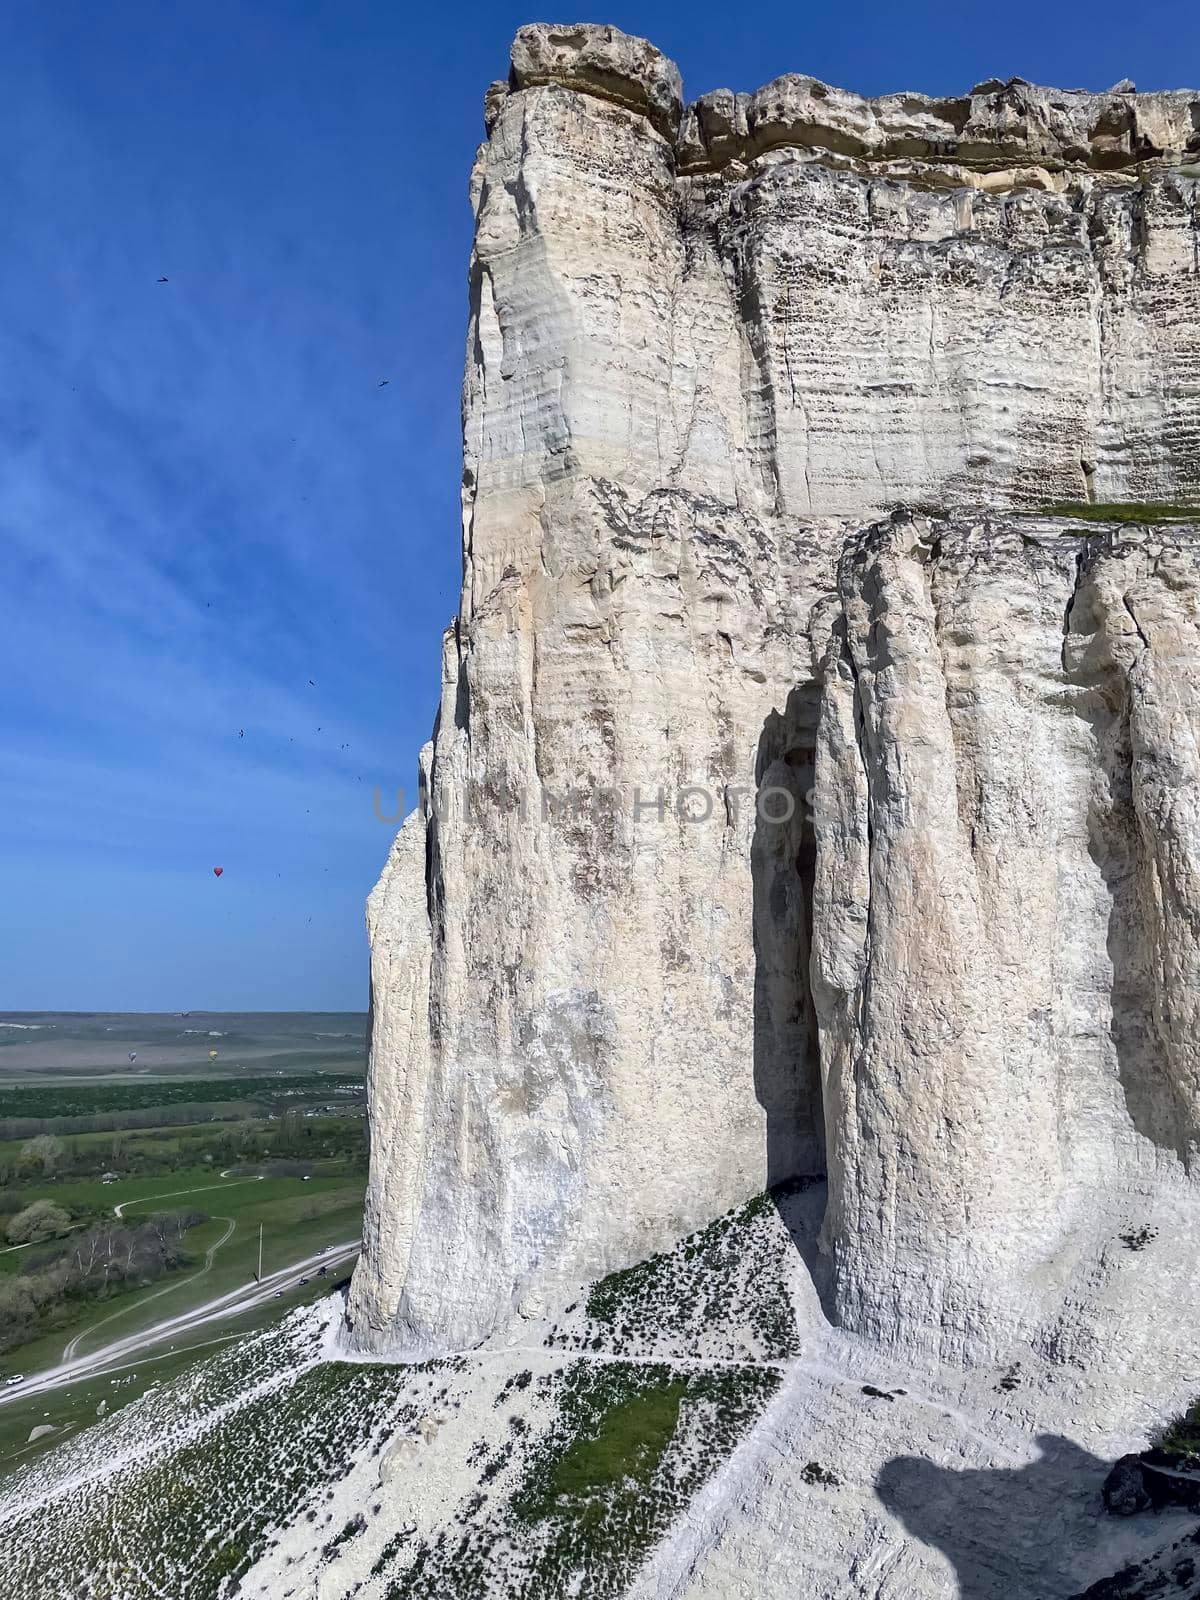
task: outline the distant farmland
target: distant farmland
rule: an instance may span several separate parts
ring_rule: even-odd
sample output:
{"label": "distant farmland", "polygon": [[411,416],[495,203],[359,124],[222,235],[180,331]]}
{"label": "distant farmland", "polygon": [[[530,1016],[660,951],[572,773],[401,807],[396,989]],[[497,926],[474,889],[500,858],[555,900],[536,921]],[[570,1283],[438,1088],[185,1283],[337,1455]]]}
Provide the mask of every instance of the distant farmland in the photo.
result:
{"label": "distant farmland", "polygon": [[[329,1103],[348,1106],[364,1098],[363,1075],[308,1073],[286,1076],[246,1076],[199,1079],[110,1082],[92,1085],[28,1084],[0,1089],[0,1123],[53,1122],[63,1119],[109,1118],[115,1114],[149,1112],[184,1106],[222,1106],[251,1103],[266,1110],[285,1110],[298,1104]],[[31,1130],[23,1127],[2,1137],[18,1137]],[[60,1131],[87,1131],[84,1127]]]}

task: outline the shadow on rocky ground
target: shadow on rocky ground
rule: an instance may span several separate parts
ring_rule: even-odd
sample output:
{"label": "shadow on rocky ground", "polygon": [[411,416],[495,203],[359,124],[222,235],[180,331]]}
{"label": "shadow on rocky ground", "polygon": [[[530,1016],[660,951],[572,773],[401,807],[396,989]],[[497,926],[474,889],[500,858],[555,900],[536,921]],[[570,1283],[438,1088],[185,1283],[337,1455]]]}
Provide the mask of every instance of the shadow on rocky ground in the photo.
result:
{"label": "shadow on rocky ground", "polygon": [[1200,1598],[1200,1552],[1194,1518],[1183,1523],[1178,1515],[1114,1521],[1103,1513],[1100,1492],[1113,1464],[1058,1435],[1041,1435],[1041,1459],[1012,1470],[949,1470],[917,1457],[898,1457],[885,1464],[876,1483],[881,1500],[912,1536],[940,1550],[954,1567],[960,1600],[1174,1600]]}

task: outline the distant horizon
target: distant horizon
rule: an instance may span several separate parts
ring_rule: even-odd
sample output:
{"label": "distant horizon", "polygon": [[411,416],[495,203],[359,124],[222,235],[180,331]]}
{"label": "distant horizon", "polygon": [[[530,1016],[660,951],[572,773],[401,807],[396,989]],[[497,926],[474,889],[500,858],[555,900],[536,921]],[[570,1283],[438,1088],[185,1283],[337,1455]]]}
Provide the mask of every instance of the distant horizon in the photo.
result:
{"label": "distant horizon", "polygon": [[369,1009],[343,1008],[334,1009],[316,1008],[241,1007],[229,1008],[195,1006],[185,1009],[168,1008],[160,1009],[131,1009],[107,1007],[77,1007],[6,1008],[0,1009],[0,1023],[10,1019],[37,1016],[87,1017],[111,1016],[124,1017],[139,1016],[172,1017],[235,1016],[328,1016],[365,1017],[369,1015]]}

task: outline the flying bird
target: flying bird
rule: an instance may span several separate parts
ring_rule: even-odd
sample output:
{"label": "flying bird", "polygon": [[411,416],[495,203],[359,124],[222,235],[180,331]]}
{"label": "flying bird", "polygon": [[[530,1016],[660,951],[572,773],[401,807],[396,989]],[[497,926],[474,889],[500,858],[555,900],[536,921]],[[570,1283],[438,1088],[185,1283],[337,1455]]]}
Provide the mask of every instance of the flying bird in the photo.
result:
{"label": "flying bird", "polygon": [[383,387],[388,386],[390,380],[385,379],[380,382],[378,386]]}
{"label": "flying bird", "polygon": [[164,276],[160,276],[157,282],[160,284],[165,284],[170,280]]}
{"label": "flying bird", "polygon": [[244,735],[244,729],[239,729],[238,737],[243,739]]}

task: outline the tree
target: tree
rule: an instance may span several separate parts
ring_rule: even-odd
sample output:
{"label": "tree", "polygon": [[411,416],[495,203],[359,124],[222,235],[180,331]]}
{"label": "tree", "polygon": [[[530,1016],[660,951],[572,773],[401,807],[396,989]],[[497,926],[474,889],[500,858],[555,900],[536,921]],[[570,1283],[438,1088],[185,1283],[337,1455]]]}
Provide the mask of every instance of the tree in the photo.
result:
{"label": "tree", "polygon": [[290,1149],[296,1147],[304,1136],[310,1132],[303,1112],[296,1108],[289,1108],[282,1116],[279,1130],[278,1143],[281,1148]]}
{"label": "tree", "polygon": [[64,1231],[69,1227],[71,1219],[69,1213],[49,1200],[37,1200],[13,1217],[7,1228],[7,1236],[11,1244],[26,1244],[45,1239]]}
{"label": "tree", "polygon": [[10,1279],[0,1283],[0,1350],[6,1350],[23,1342],[31,1337],[36,1327],[38,1314],[28,1284],[18,1279]]}
{"label": "tree", "polygon": [[50,1176],[62,1160],[65,1148],[62,1140],[50,1134],[40,1134],[24,1143],[20,1153],[21,1164],[27,1167],[40,1166],[44,1176]]}

